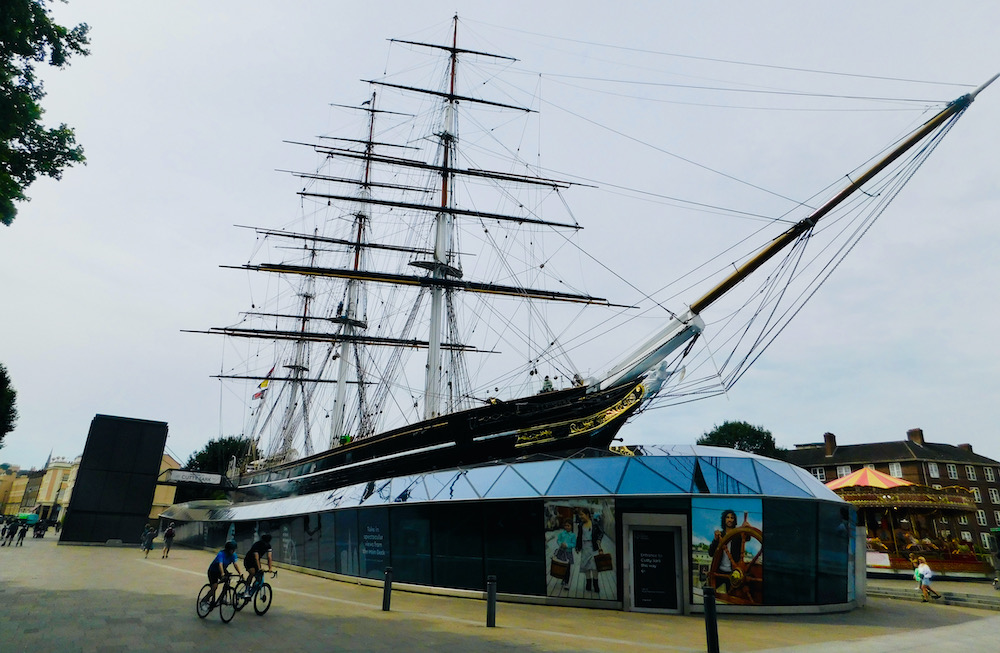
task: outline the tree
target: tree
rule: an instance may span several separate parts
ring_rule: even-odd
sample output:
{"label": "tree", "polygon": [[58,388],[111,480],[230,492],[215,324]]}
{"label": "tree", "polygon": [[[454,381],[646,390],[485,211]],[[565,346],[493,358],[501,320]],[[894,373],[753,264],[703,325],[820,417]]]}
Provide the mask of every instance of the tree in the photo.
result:
{"label": "tree", "polygon": [[741,421],[735,422],[727,421],[720,425],[714,426],[712,430],[704,434],[697,440],[697,444],[731,448],[771,457],[778,457],[785,450],[777,447],[771,432],[760,426],[754,426],[746,422]]}
{"label": "tree", "polygon": [[2,443],[5,436],[14,429],[18,415],[16,408],[16,391],[12,384],[4,364],[0,364],[0,447],[3,447]]}
{"label": "tree", "polygon": [[41,174],[60,180],[64,168],[85,161],[82,147],[76,145],[74,131],[64,123],[55,128],[45,128],[39,120],[44,112],[40,104],[45,95],[42,84],[35,76],[34,62],[46,62],[53,67],[64,68],[71,54],[87,55],[89,25],[82,24],[69,29],[52,22],[46,0],[1,0],[0,5],[0,154],[0,222],[9,226],[16,215],[15,201],[28,201],[24,191]]}
{"label": "tree", "polygon": [[[239,463],[247,458],[252,446],[250,438],[231,436],[211,440],[199,451],[192,454],[185,466],[187,470],[226,474],[233,456]],[[257,458],[256,449],[252,453],[252,458]]]}

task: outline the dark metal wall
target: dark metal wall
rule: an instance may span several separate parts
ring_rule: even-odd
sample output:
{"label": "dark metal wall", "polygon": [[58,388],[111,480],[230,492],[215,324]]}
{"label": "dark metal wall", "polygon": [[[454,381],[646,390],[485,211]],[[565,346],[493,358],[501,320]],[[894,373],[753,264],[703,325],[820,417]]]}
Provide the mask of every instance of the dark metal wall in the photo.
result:
{"label": "dark metal wall", "polygon": [[148,517],[152,502],[169,426],[162,422],[102,415],[96,415],[92,422],[60,538],[62,542],[103,543],[113,539],[127,543],[138,543],[145,524],[151,521]]}

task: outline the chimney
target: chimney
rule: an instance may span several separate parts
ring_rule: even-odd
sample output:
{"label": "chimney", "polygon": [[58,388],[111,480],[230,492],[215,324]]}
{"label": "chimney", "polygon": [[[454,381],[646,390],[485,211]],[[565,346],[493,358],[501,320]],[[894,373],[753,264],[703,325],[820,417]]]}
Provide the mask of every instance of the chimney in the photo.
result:
{"label": "chimney", "polygon": [[919,446],[924,446],[924,435],[922,429],[918,428],[914,428],[907,431],[907,436],[909,441]]}
{"label": "chimney", "polygon": [[834,453],[837,447],[835,434],[828,432],[824,434],[825,455],[828,457],[833,456]]}
{"label": "chimney", "polygon": [[971,444],[961,444],[957,445],[959,449],[971,453],[973,453],[973,449]]}

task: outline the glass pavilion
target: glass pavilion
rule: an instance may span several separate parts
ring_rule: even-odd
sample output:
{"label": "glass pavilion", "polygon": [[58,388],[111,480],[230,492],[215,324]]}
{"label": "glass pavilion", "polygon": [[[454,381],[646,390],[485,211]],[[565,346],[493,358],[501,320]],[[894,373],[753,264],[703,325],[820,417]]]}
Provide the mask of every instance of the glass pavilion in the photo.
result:
{"label": "glass pavilion", "polygon": [[260,534],[271,532],[275,561],[291,567],[355,581],[381,583],[389,566],[396,586],[431,587],[476,595],[485,591],[487,576],[495,576],[500,599],[668,613],[700,611],[704,588],[713,587],[721,612],[820,612],[852,609],[863,599],[864,543],[858,548],[855,510],[806,471],[784,462],[729,449],[699,446],[640,446],[604,450],[586,449],[560,456],[545,455],[368,482],[319,493],[251,503],[194,502],[172,506],[160,519],[179,523],[177,543],[218,550],[230,538],[245,552]]}

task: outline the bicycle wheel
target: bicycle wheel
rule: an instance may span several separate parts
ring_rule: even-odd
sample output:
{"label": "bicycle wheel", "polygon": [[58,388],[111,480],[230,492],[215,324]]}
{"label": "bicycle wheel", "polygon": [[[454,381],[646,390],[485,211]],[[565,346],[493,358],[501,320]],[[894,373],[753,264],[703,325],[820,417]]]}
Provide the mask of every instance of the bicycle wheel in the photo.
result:
{"label": "bicycle wheel", "polygon": [[257,615],[264,615],[270,607],[273,595],[271,586],[266,583],[262,583],[258,589],[254,597],[254,609]]}
{"label": "bicycle wheel", "polygon": [[248,583],[244,580],[237,581],[235,588],[235,604],[238,611],[242,610],[250,600],[247,594],[249,587]]}
{"label": "bicycle wheel", "polygon": [[212,609],[207,604],[203,605],[203,600],[206,599],[211,589],[211,585],[206,583],[201,589],[198,595],[196,605],[196,611],[199,618],[205,618]]}
{"label": "bicycle wheel", "polygon": [[228,585],[223,587],[219,603],[220,618],[225,623],[231,622],[237,610],[237,600],[233,587]]}

